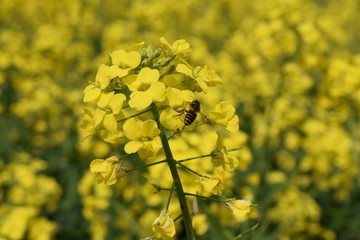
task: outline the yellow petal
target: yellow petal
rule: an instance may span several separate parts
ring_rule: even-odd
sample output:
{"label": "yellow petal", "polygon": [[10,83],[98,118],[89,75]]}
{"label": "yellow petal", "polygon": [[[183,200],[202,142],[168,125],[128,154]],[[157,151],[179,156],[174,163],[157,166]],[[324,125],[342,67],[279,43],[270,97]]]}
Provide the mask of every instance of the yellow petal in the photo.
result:
{"label": "yellow petal", "polygon": [[171,45],[169,43],[165,38],[166,37],[161,37],[160,40],[160,42],[166,46],[170,49],[171,49]]}
{"label": "yellow petal", "polygon": [[139,149],[143,144],[141,141],[131,141],[127,143],[124,148],[125,152],[128,153],[128,154],[137,152]]}
{"label": "yellow petal", "polygon": [[92,161],[90,165],[90,171],[93,173],[99,172],[103,172],[107,170],[108,168],[108,167],[106,164],[102,164],[106,161],[103,159],[96,159]]}
{"label": "yellow petal", "polygon": [[141,58],[140,54],[134,51],[134,52],[127,53],[125,50],[116,50],[111,53],[111,60],[113,64],[123,68],[131,68],[131,69],[135,68],[140,64]]}
{"label": "yellow petal", "polygon": [[208,87],[207,83],[202,79],[198,79],[197,77],[196,82],[198,84],[199,88],[197,88],[197,91],[201,92],[202,91],[205,93],[207,93]]}
{"label": "yellow petal", "polygon": [[154,156],[154,152],[152,148],[144,147],[140,147],[138,150],[138,154],[141,159],[144,159]]}
{"label": "yellow petal", "polygon": [[116,183],[117,182],[116,171],[117,170],[113,169],[112,170],[105,180],[105,184],[110,185],[112,185]]}
{"label": "yellow petal", "polygon": [[114,91],[110,91],[112,92],[102,92],[99,99],[97,103],[97,106],[101,108],[106,108],[107,106],[114,94]]}
{"label": "yellow petal", "polygon": [[176,68],[176,71],[179,72],[180,72],[188,76],[193,77],[193,73],[192,69],[191,69],[187,66],[184,64],[178,64]]}
{"label": "yellow petal", "polygon": [[110,79],[112,79],[116,77],[121,77],[119,78],[126,76],[128,74],[129,70],[130,69],[122,69],[115,65],[111,65],[107,71],[107,75],[108,75]]}
{"label": "yellow petal", "polygon": [[234,106],[232,106],[229,102],[225,101],[224,101],[219,104],[222,112],[225,112],[227,116],[231,118],[232,117],[234,116],[235,112],[236,111]]}
{"label": "yellow petal", "polygon": [[193,92],[189,90],[181,90],[174,88],[168,87],[166,90],[166,97],[169,103],[170,107],[174,108],[175,109],[184,108],[188,103],[192,102],[195,98],[195,96]]}
{"label": "yellow petal", "polygon": [[126,57],[127,53],[125,50],[115,50],[117,51],[113,51],[110,55],[111,60],[112,64],[116,65],[117,66],[121,66],[123,61]]}
{"label": "yellow petal", "polygon": [[161,37],[160,40],[161,43],[168,49],[174,52],[175,54],[188,52],[191,51],[189,43],[187,43],[184,39],[176,40],[172,45],[163,37]]}
{"label": "yellow petal", "polygon": [[84,96],[83,100],[86,104],[86,102],[90,102],[95,100],[100,96],[101,90],[97,87],[92,84],[89,84],[84,90]]}
{"label": "yellow petal", "polygon": [[219,184],[219,180],[214,178],[210,178],[203,180],[203,185],[205,189],[206,190],[211,192],[214,187],[217,186],[218,182]]}
{"label": "yellow petal", "polygon": [[137,43],[133,45],[129,48],[129,50],[134,51],[138,51],[142,49],[145,43],[144,40],[143,42]]}
{"label": "yellow petal", "polygon": [[[107,131],[101,131],[100,134],[102,139],[106,142],[113,144],[117,143],[124,139],[124,135],[123,132],[116,131],[116,132],[111,133]],[[118,130],[119,128],[119,123],[118,125]]]}
{"label": "yellow petal", "polygon": [[111,99],[108,104],[108,105],[111,109],[114,115],[120,113],[121,109],[122,109],[123,103],[126,99],[126,96],[123,94],[115,94]]}
{"label": "yellow petal", "polygon": [[140,91],[136,91],[132,93],[131,93],[129,102],[128,102],[130,107],[139,111],[144,109],[149,106],[152,102],[153,100],[149,93]]}
{"label": "yellow petal", "polygon": [[[222,79],[216,74],[214,70],[207,70],[208,85],[211,86],[216,86],[224,84],[222,83]],[[205,65],[206,69],[208,68]]]}
{"label": "yellow petal", "polygon": [[105,129],[109,131],[111,133],[112,133],[116,132],[117,128],[117,122],[115,116],[112,114],[106,114],[104,117],[103,121],[103,125]]}
{"label": "yellow petal", "polygon": [[145,137],[151,137],[151,138],[160,134],[160,130],[159,130],[155,121],[153,120],[147,120],[143,123],[142,130],[142,136]]}
{"label": "yellow petal", "polygon": [[147,67],[145,67],[141,69],[138,75],[138,79],[143,83],[147,84],[151,84],[157,82],[160,76],[159,71],[156,69],[151,69]]}
{"label": "yellow petal", "polygon": [[171,108],[166,108],[168,109],[163,110],[160,115],[160,121],[163,126],[168,129],[174,131],[178,129],[182,129],[184,125],[184,116],[186,115],[178,115],[180,114]]}
{"label": "yellow petal", "polygon": [[239,200],[229,199],[231,200],[226,200],[226,203],[230,208],[235,216],[243,216],[250,212],[251,201],[247,200]]}
{"label": "yellow petal", "polygon": [[176,88],[168,87],[166,90],[166,96],[170,106],[173,108],[177,108],[182,106],[183,104],[183,98],[182,91]]}
{"label": "yellow petal", "polygon": [[181,40],[176,40],[173,44],[173,49],[177,52],[186,52],[191,51],[190,46],[190,44],[183,39],[179,39]]}
{"label": "yellow petal", "polygon": [[110,80],[107,74],[107,71],[109,67],[103,64],[102,63],[99,67],[98,72],[97,70],[96,79],[95,77],[96,82],[100,83],[101,90],[107,87],[110,81]]}
{"label": "yellow petal", "polygon": [[97,108],[94,113],[93,119],[94,123],[94,127],[96,128],[103,120],[104,117],[106,113],[105,111],[98,108]]}
{"label": "yellow petal", "polygon": [[140,120],[136,118],[131,118],[126,121],[123,126],[123,130],[126,137],[131,140],[136,140],[141,138],[142,136],[142,126],[143,122]]}
{"label": "yellow petal", "polygon": [[156,237],[161,238],[173,237],[175,235],[176,231],[175,227],[174,222],[170,215],[171,214],[170,211],[166,210],[165,210],[161,212],[160,216],[155,219],[152,225],[153,230],[156,236]]}
{"label": "yellow petal", "polygon": [[239,119],[237,115],[235,115],[233,119],[230,120],[226,128],[226,130],[232,133],[238,131],[239,127]]}
{"label": "yellow petal", "polygon": [[161,102],[165,100],[166,87],[165,86],[162,82],[154,82],[146,92],[151,96],[154,101]]}
{"label": "yellow petal", "polygon": [[141,61],[141,57],[139,53],[134,51],[129,53],[128,54],[127,58],[125,62],[125,63],[132,68],[132,69],[137,67],[140,63]]}
{"label": "yellow petal", "polygon": [[139,87],[141,85],[140,81],[137,81],[137,76],[136,74],[132,74],[130,75],[129,75],[122,79],[123,83],[128,86],[131,91],[136,91]]}

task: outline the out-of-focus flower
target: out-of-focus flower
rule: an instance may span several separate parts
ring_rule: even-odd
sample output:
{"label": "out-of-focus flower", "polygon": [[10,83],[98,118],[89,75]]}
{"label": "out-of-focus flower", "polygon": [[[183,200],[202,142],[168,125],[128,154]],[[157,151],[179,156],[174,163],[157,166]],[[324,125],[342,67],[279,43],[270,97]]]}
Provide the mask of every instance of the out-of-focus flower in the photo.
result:
{"label": "out-of-focus flower", "polygon": [[248,213],[250,212],[250,208],[252,204],[250,200],[238,200],[234,198],[232,198],[226,200],[226,206],[232,211],[235,216],[239,217],[243,217]]}
{"label": "out-of-focus flower", "polygon": [[230,132],[234,132],[238,130],[239,128],[239,119],[237,115],[235,113],[235,109],[229,102],[225,101],[219,103],[217,103],[214,108],[214,109],[210,114],[208,118],[211,124],[217,124],[223,127],[228,131]]}
{"label": "out-of-focus flower", "polygon": [[120,160],[115,156],[113,156],[106,159],[96,159],[91,162],[90,167],[90,171],[95,174],[96,174],[96,178],[98,182],[99,183],[103,183],[102,182],[108,185],[111,185],[116,183],[118,179],[123,178],[126,174],[126,168],[122,167]]}
{"label": "out-of-focus flower", "polygon": [[1,225],[1,239],[24,239],[27,228],[29,224],[36,216],[39,210],[34,207],[26,206],[15,206],[11,208],[5,207],[7,205],[3,205],[1,209],[1,214],[2,218]]}
{"label": "out-of-focus flower", "polygon": [[139,156],[143,159],[153,156],[161,147],[161,142],[159,137],[160,131],[157,126],[156,122],[154,120],[150,120],[142,121],[136,118],[132,118],[127,120],[123,126],[124,133],[126,137],[131,140],[125,145],[125,152],[129,153],[133,153],[138,152]]}
{"label": "out-of-focus flower", "polygon": [[222,176],[218,175],[215,175],[205,174],[199,179],[195,181],[199,183],[200,183],[206,191],[210,192],[216,195],[221,195],[224,187],[222,183],[223,183],[223,179]]}
{"label": "out-of-focus flower", "polygon": [[[38,218],[37,218],[32,221],[31,224],[29,232],[29,239],[32,240],[39,240],[52,239],[55,234],[55,233],[58,228],[58,225],[57,227],[56,223],[50,221],[46,218],[42,217]],[[41,231],[38,230],[42,229],[41,230]]]}
{"label": "out-of-focus flower", "polygon": [[234,170],[239,164],[239,160],[235,157],[233,156],[229,156],[226,148],[223,144],[223,137],[221,133],[217,131],[218,137],[217,142],[215,150],[212,151],[213,156],[212,156],[211,160],[214,166],[215,167],[219,168],[220,167],[224,170],[230,172]]}
{"label": "out-of-focus flower", "polygon": [[166,239],[170,239],[175,235],[176,231],[173,219],[171,217],[171,212],[167,210],[163,210],[160,215],[160,216],[155,219],[152,225],[153,232],[154,232],[156,237],[159,238]]}
{"label": "out-of-focus flower", "polygon": [[199,236],[203,235],[208,231],[209,227],[209,223],[205,214],[199,214],[194,216],[193,216],[192,220],[192,224],[197,235]]}

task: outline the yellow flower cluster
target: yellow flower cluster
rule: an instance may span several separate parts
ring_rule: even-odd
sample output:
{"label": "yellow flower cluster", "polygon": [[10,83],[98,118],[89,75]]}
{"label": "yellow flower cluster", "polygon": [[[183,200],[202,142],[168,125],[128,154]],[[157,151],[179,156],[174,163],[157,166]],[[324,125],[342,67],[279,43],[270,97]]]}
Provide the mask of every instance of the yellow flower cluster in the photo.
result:
{"label": "yellow flower cluster", "polygon": [[[111,65],[100,65],[94,82],[92,82],[85,88],[83,101],[90,104],[84,111],[84,116],[81,126],[84,130],[85,138],[98,132],[105,141],[111,143],[126,142],[124,149],[127,154],[136,153],[143,159],[153,157],[160,150],[161,146],[159,135],[160,131],[155,121],[151,119],[143,121],[138,116],[149,111],[149,106],[154,102],[163,110],[160,115],[160,123],[171,131],[186,131],[194,128],[197,114],[200,114],[200,102],[196,100],[194,92],[201,93],[206,93],[209,87],[217,86],[222,84],[220,77],[206,66],[202,67],[198,66],[194,68],[187,62],[185,53],[190,52],[190,45],[184,40],[178,40],[170,45],[163,36],[160,40],[162,44],[160,48],[155,49],[152,45],[145,47],[143,42],[130,47],[129,51],[121,50],[113,51],[110,55]],[[235,108],[228,102],[224,101],[216,104],[213,111],[203,121],[208,124],[218,125],[230,132],[238,131],[238,117],[235,113]],[[109,174],[104,173],[105,169],[103,164],[98,164],[99,160],[92,164],[92,172],[101,172],[102,179],[109,184],[116,183],[114,176],[123,176],[113,172],[114,168],[108,168]],[[237,163],[230,168],[235,169]]]}
{"label": "yellow flower cluster", "polygon": [[[83,215],[86,220],[90,222],[89,232],[92,236],[93,239],[103,239],[107,237],[108,231],[109,219],[110,217],[107,211],[109,208],[111,198],[113,194],[111,190],[108,185],[101,184],[97,184],[93,176],[89,170],[83,176],[79,183],[78,190],[81,197],[81,202],[83,206],[81,210]],[[99,182],[99,178],[105,179],[99,174],[97,178]],[[107,163],[101,163],[107,167]],[[97,161],[94,163],[98,163]]]}
{"label": "yellow flower cluster", "polygon": [[[224,172],[233,172],[239,164],[239,160],[233,156],[229,156],[223,140],[223,132],[234,133],[239,129],[239,119],[235,112],[235,107],[225,100],[215,104],[213,110],[209,111],[208,117],[202,113],[201,103],[195,95],[207,94],[211,87],[223,85],[220,77],[206,66],[202,67],[198,66],[194,68],[186,60],[186,53],[190,51],[190,45],[184,40],[178,40],[171,44],[162,36],[160,48],[155,48],[151,45],[145,47],[144,42],[134,45],[127,50],[114,50],[110,55],[111,65],[100,64],[95,80],[85,88],[83,101],[89,105],[84,111],[83,120],[80,125],[84,130],[85,138],[98,132],[104,141],[114,144],[123,142],[125,154],[137,153],[142,160],[154,159],[161,148],[163,148],[168,162],[173,161],[171,150],[166,148],[164,141],[168,142],[167,135],[171,134],[173,138],[185,131],[194,130],[198,114],[202,116],[203,123],[220,127],[216,148],[211,153],[214,170],[216,175],[206,174],[200,174],[182,164],[180,165],[186,170],[199,175],[200,179],[196,180],[206,191],[220,196],[224,188],[223,183]],[[131,170],[123,167],[117,157],[113,156],[106,159],[96,159],[91,162],[90,171],[95,174],[99,183],[114,184]],[[166,208],[153,224],[153,229],[155,236],[163,238],[172,238],[175,234],[175,226],[169,212]],[[226,203],[233,211],[235,216],[239,215],[238,203],[234,204]],[[151,111],[156,121],[149,119],[146,113]],[[174,182],[180,182],[172,175]],[[243,216],[251,210],[247,210],[241,215]],[[201,167],[198,171],[205,171]],[[248,207],[252,203],[248,201]]]}
{"label": "yellow flower cluster", "polygon": [[32,157],[25,153],[18,153],[15,157],[13,162],[1,168],[0,175],[2,176],[0,180],[1,191],[0,222],[0,228],[1,238],[12,239],[49,239],[53,237],[59,227],[57,223],[49,219],[47,215],[55,212],[62,192],[59,184],[52,178],[38,172],[47,168],[47,163],[43,160]]}

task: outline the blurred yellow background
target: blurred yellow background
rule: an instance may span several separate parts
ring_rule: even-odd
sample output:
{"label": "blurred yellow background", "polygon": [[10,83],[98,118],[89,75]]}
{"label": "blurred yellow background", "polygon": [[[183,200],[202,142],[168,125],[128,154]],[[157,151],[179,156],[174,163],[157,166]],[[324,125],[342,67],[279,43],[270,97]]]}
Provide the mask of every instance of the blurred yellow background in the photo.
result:
{"label": "blurred yellow background", "polygon": [[[80,141],[78,123],[83,107],[83,88],[95,78],[99,64],[108,62],[108,53],[143,41],[157,45],[162,35],[171,42],[184,38],[193,48],[189,61],[196,65],[206,65],[215,70],[224,82],[223,91],[211,92],[209,99],[201,99],[205,109],[218,100],[228,100],[236,107],[240,120],[240,132],[232,136],[228,143],[244,146],[237,152],[241,165],[227,181],[228,188],[226,195],[249,199],[258,205],[248,219],[232,219],[215,204],[203,206],[206,217],[199,215],[194,223],[199,239],[231,239],[260,222],[259,227],[245,235],[241,239],[360,239],[359,167],[360,75],[360,14],[360,2],[356,0],[339,1],[325,0],[213,0],[160,0],[64,0],[52,1],[0,0],[0,195],[0,239],[136,239],[151,235],[151,224],[161,208],[161,194],[153,194],[154,190],[136,175],[114,187],[96,184],[88,169],[91,160],[119,151],[120,147],[109,145],[97,138]],[[212,149],[214,141],[202,142],[193,137],[193,152],[205,154]],[[176,239],[185,239],[180,226]],[[213,132],[208,139],[215,139]]]}

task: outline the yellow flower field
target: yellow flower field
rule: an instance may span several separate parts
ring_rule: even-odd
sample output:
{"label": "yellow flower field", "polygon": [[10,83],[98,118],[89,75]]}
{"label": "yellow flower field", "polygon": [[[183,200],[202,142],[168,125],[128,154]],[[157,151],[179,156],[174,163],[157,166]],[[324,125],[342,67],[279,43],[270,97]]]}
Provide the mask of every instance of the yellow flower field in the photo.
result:
{"label": "yellow flower field", "polygon": [[67,0],[51,1],[0,0],[0,187],[0,240],[38,239],[116,239],[120,240],[141,239],[257,239],[282,240],[295,239],[354,240],[360,237],[360,174],[360,31],[360,2],[356,0],[339,1],[323,0],[216,0],[212,1],[198,0],[169,1],[161,0]]}

